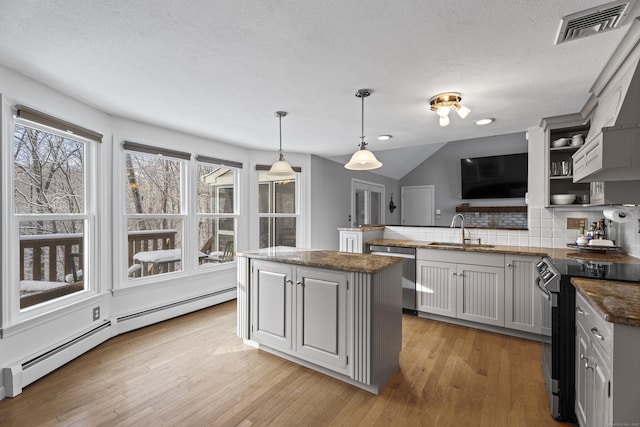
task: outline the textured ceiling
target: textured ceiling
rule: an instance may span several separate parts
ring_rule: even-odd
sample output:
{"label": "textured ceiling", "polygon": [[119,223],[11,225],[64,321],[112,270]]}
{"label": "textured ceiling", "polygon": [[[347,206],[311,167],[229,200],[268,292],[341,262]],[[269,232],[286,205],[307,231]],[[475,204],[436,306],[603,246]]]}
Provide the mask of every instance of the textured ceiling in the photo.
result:
{"label": "textured ceiling", "polygon": [[[361,128],[361,104],[354,94],[359,88],[371,88],[373,93],[365,102],[365,132],[372,151],[415,147],[403,153],[431,152],[414,148],[421,145],[523,131],[544,117],[578,112],[587,99],[589,89],[630,26],[557,46],[553,44],[562,16],[602,4],[601,0],[494,0],[490,1],[356,0],[297,1],[257,0],[231,1],[95,0],[0,0],[0,63],[107,112],[249,148],[278,150],[278,123],[273,114],[277,109],[290,112],[283,120],[283,147],[286,152],[310,153],[328,157],[347,155],[357,149]],[[459,91],[472,113],[465,121],[453,114],[449,127],[438,127],[437,116],[427,109],[430,96],[444,91]],[[392,159],[379,173],[397,177],[407,165]],[[472,122],[481,117],[496,117],[495,123],[480,128]],[[378,134],[393,134],[390,141],[375,140]]]}

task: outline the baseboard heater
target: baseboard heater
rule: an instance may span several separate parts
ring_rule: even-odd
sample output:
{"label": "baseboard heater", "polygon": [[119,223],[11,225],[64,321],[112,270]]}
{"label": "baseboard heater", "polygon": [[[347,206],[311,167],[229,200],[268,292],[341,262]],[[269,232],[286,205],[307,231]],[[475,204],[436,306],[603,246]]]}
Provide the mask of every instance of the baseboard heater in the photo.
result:
{"label": "baseboard heater", "polygon": [[217,304],[228,301],[234,298],[230,298],[229,293],[235,293],[237,290],[236,286],[218,291],[201,295],[134,313],[117,317],[117,324],[118,334],[122,333],[152,324]]}
{"label": "baseboard heater", "polygon": [[6,396],[10,397],[14,397],[21,393],[23,388],[32,383],[112,337],[111,336],[111,322],[107,320],[98,326],[54,348],[24,362],[11,366],[3,368],[3,376]]}

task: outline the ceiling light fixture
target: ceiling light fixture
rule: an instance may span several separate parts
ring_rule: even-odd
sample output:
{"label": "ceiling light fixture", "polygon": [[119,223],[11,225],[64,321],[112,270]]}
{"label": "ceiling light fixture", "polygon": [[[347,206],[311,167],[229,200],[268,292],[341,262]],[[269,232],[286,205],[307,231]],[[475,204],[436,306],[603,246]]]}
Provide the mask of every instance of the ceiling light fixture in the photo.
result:
{"label": "ceiling light fixture", "polygon": [[467,117],[471,111],[469,108],[460,104],[462,98],[461,98],[459,93],[451,92],[443,93],[433,96],[430,101],[430,109],[438,114],[440,126],[448,126],[450,122],[449,115],[451,108],[455,110],[459,116],[463,119]]}
{"label": "ceiling light fixture", "polygon": [[279,120],[279,133],[280,137],[279,150],[279,160],[273,163],[270,169],[267,173],[267,175],[275,177],[286,178],[291,178],[295,176],[295,172],[289,164],[285,161],[284,156],[282,150],[282,138],[281,119],[287,115],[287,112],[281,111],[276,111],[275,115]]}
{"label": "ceiling light fixture", "polygon": [[369,170],[376,169],[382,166],[382,163],[378,161],[373,153],[365,148],[367,144],[365,141],[364,128],[364,99],[370,95],[372,91],[369,89],[361,89],[356,92],[355,96],[362,99],[362,134],[361,138],[360,149],[354,153],[349,162],[345,166],[346,169],[355,170]]}
{"label": "ceiling light fixture", "polygon": [[495,119],[493,118],[485,118],[476,121],[475,124],[480,126],[489,124],[495,121]]}
{"label": "ceiling light fixture", "polygon": [[392,138],[392,135],[379,135],[377,138],[377,139],[382,141],[384,140],[388,140]]}

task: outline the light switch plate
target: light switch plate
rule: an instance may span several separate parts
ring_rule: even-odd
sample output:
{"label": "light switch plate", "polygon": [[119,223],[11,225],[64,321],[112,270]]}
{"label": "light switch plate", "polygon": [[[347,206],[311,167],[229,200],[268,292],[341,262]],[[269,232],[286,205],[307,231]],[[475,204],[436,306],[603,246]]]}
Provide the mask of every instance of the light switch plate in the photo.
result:
{"label": "light switch plate", "polygon": [[584,226],[586,230],[586,218],[567,218],[566,221],[566,229],[577,230],[581,229],[579,228]]}

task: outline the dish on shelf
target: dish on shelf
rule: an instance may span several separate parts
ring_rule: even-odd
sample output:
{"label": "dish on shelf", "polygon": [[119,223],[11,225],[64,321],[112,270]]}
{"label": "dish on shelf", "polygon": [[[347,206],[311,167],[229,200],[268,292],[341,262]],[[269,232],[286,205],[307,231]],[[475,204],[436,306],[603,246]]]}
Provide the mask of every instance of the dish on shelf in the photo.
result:
{"label": "dish on shelf", "polygon": [[561,205],[568,205],[574,203],[576,199],[576,194],[554,194],[550,196],[550,200],[552,204]]}
{"label": "dish on shelf", "polygon": [[551,147],[553,148],[557,148],[566,146],[571,142],[571,138],[560,138],[551,142]]}

